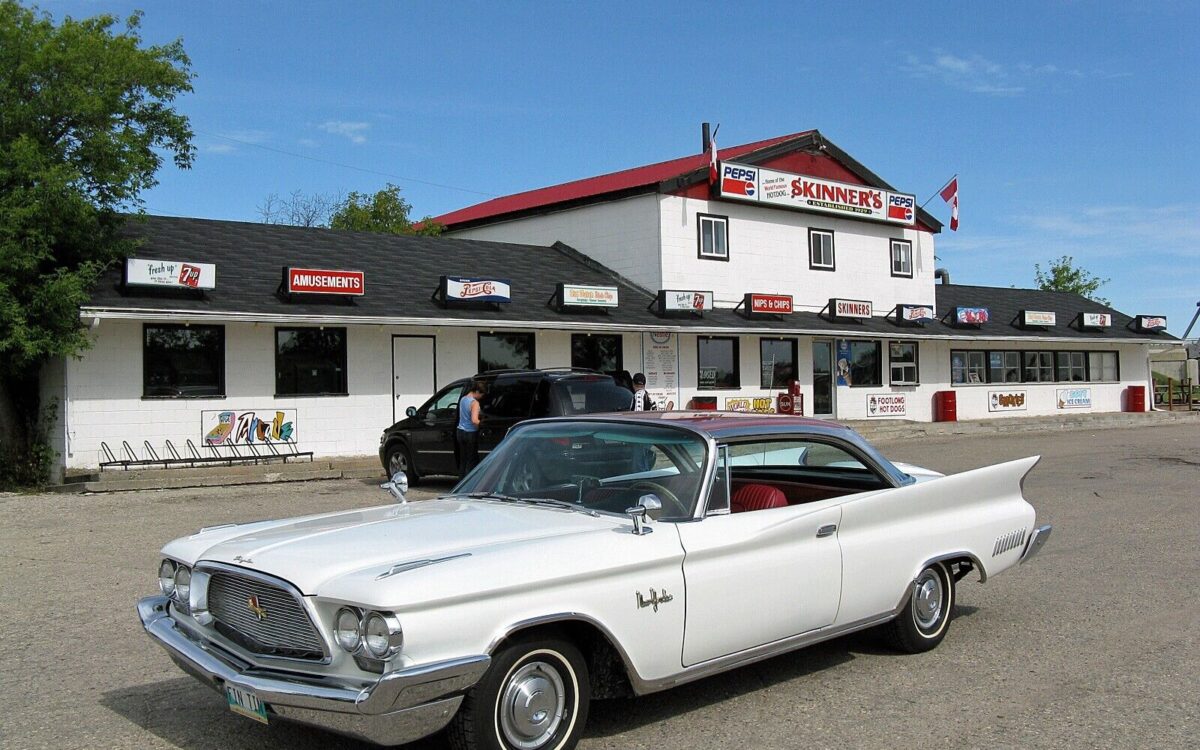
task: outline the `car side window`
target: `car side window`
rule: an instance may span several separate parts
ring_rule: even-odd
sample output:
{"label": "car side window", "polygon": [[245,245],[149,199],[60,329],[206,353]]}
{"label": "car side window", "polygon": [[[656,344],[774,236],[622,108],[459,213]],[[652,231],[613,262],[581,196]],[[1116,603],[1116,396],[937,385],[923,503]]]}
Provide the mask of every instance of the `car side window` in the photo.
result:
{"label": "car side window", "polygon": [[774,441],[736,444],[732,446],[731,467],[763,467],[788,468],[800,466],[813,467],[831,467],[862,470],[866,468],[858,459],[842,448],[831,444],[802,440]]}
{"label": "car side window", "polygon": [[718,450],[716,469],[706,508],[705,515],[723,515],[730,513],[730,488],[729,467],[730,463],[729,446],[720,446]]}
{"label": "car side window", "polygon": [[418,416],[423,417],[427,415],[437,418],[443,418],[455,415],[458,404],[463,394],[463,384],[454,384],[438,394],[419,410]]}
{"label": "car side window", "polygon": [[490,387],[481,404],[482,415],[491,418],[524,418],[529,416],[539,382],[538,379],[497,379]]}

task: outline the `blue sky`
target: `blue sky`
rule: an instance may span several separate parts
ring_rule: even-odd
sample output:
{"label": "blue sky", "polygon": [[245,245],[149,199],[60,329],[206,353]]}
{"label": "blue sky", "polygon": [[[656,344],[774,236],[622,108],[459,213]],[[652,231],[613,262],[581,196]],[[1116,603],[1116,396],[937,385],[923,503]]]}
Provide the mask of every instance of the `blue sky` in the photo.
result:
{"label": "blue sky", "polygon": [[[145,2],[42,2],[55,18],[146,10],[142,35],[153,43],[181,37],[197,74],[194,93],[178,103],[195,129],[199,157],[188,172],[166,166],[144,203],[150,213],[255,221],[268,194],[373,192],[389,181],[402,187],[417,216],[440,213],[500,195],[698,152],[700,122],[720,123],[719,144],[730,145],[815,128],[900,189],[928,198],[955,172],[960,175],[961,229],[939,235],[936,252],[957,283],[1034,286],[1034,264],[1064,255],[1110,282],[1100,291],[1125,313],[1166,313],[1173,333],[1181,335],[1200,300],[1200,9],[1196,2],[872,3],[669,3]],[[927,208],[947,220],[948,209],[936,198]]]}

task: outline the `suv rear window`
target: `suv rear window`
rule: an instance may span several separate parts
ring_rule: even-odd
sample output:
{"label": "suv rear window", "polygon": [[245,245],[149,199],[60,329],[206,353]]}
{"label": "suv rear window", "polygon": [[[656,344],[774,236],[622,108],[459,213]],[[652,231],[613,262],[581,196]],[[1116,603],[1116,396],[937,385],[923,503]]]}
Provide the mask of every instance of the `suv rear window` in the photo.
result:
{"label": "suv rear window", "polygon": [[489,417],[504,418],[525,418],[530,416],[531,408],[539,381],[535,379],[522,378],[516,379],[498,378],[490,384],[481,404],[481,411]]}
{"label": "suv rear window", "polygon": [[552,387],[561,415],[569,415],[615,411],[629,411],[632,406],[632,394],[629,390],[617,385],[608,377],[598,378],[574,378],[557,381]]}

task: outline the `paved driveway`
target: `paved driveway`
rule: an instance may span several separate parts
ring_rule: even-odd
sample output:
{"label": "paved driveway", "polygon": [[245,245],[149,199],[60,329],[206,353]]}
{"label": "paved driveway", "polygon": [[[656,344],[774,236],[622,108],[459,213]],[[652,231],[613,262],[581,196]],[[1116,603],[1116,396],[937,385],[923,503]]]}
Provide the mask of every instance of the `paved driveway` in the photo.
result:
{"label": "paved driveway", "polygon": [[[882,444],[889,457],[953,472],[1035,453],[1044,455],[1026,484],[1026,494],[1056,531],[1036,561],[981,585],[972,581],[960,584],[957,616],[943,645],[927,655],[901,656],[880,648],[869,635],[855,635],[652,696],[596,703],[581,748],[842,748],[951,747],[1196,748],[1200,730],[1200,428],[1180,426],[1083,432],[1042,432]],[[230,714],[219,697],[178,671],[163,652],[143,635],[132,605],[138,597],[154,591],[158,549],[164,541],[206,525],[377,504],[386,498],[373,482],[343,481],[97,495],[0,496],[0,746],[7,748],[365,748],[331,734],[287,725],[264,727]],[[444,748],[441,737],[413,747]]]}

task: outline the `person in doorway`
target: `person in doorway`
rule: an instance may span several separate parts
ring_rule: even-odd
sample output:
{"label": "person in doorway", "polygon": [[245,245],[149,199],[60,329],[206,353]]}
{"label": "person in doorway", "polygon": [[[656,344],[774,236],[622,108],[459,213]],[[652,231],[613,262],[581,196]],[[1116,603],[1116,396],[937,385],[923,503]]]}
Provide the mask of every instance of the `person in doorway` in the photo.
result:
{"label": "person in doorway", "polygon": [[632,411],[648,411],[657,409],[655,402],[649,395],[645,388],[646,380],[644,373],[636,373],[633,377],[633,389]]}
{"label": "person in doorway", "polygon": [[467,392],[460,400],[458,406],[458,422],[456,432],[456,443],[458,451],[458,468],[460,477],[464,477],[478,464],[478,441],[480,422],[480,400],[487,389],[482,381],[474,380]]}

